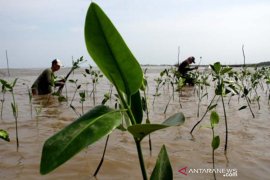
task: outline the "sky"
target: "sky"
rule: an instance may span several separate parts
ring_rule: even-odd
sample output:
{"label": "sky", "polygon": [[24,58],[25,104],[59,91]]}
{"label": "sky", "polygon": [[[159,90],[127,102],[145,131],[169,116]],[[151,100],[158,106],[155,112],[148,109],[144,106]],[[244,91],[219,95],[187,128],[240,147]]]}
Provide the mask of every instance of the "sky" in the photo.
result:
{"label": "sky", "polygon": [[[242,45],[244,45],[246,63],[254,63],[270,61],[270,0],[169,0],[165,1],[157,0],[140,1],[136,0],[117,0],[105,1],[97,0],[93,2],[98,4],[111,20],[140,64],[176,64],[178,60],[178,49],[180,49],[179,61],[181,61],[192,55],[196,58],[196,64],[211,64],[219,60],[222,64],[239,64],[243,63]],[[22,0],[0,0],[0,68],[7,68],[6,52],[7,52],[10,68],[38,68],[49,67],[54,58],[60,59],[66,67],[70,67],[73,61],[82,56],[87,60],[88,64],[95,65],[86,49],[84,38],[84,25],[86,13],[91,2],[90,0]]]}

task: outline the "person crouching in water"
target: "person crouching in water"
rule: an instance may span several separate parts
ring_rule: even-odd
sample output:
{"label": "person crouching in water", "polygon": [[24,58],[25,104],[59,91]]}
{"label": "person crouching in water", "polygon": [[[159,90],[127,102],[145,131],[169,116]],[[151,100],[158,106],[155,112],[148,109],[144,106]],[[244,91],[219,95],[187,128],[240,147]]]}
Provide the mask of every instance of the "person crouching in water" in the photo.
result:
{"label": "person crouching in water", "polygon": [[197,66],[193,68],[190,67],[190,64],[195,63],[195,59],[192,55],[191,57],[189,57],[181,63],[178,67],[178,71],[180,75],[180,77],[184,78],[185,79],[185,83],[189,84],[190,85],[194,85],[195,81],[195,79],[191,77],[188,73],[190,71],[195,70],[193,69],[198,69],[198,66]]}
{"label": "person crouching in water", "polygon": [[52,87],[59,86],[63,86],[65,82],[64,81],[64,80],[57,81],[55,80],[56,78],[54,74],[54,72],[58,71],[62,65],[61,61],[58,59],[54,59],[52,62],[51,68],[48,68],[43,71],[35,81],[32,86],[31,88],[32,90],[32,94],[35,95],[44,95],[52,93]]}

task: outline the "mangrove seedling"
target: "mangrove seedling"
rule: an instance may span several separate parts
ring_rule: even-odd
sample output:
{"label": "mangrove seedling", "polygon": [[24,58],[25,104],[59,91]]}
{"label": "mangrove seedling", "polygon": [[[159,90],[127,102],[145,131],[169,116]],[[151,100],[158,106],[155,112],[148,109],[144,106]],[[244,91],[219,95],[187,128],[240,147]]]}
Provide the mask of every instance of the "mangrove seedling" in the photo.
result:
{"label": "mangrove seedling", "polygon": [[82,106],[82,114],[84,114],[84,106],[83,105],[85,101],[86,94],[85,90],[81,91],[79,94],[80,98],[80,102]]}
{"label": "mangrove seedling", "polygon": [[[169,127],[184,124],[184,115],[181,113],[177,113],[166,120],[161,124],[142,124],[143,115],[141,105],[141,99],[139,90],[142,85],[143,79],[143,74],[139,64],[125,43],[123,39],[107,16],[97,4],[91,3],[87,13],[85,24],[85,38],[87,50],[99,68],[114,86],[119,97],[122,109],[117,110],[101,105],[95,107],[91,110],[87,112],[72,123],[51,137],[44,143],[41,160],[40,169],[40,174],[47,174],[55,169],[86,147],[107,136],[122,123],[122,116],[125,116],[127,121],[127,130],[133,137],[137,151],[143,179],[148,180],[141,145],[141,141],[152,132]],[[160,177],[172,177],[171,166],[165,152],[165,147],[161,149],[160,156],[157,161],[153,172],[151,178],[156,179]]]}
{"label": "mangrove seedling", "polygon": [[1,87],[2,91],[1,90],[2,94],[2,99],[0,100],[1,102],[1,119],[3,119],[3,110],[5,99],[5,94],[7,90],[6,91],[6,87],[4,84],[5,84],[5,81],[3,85],[2,81],[0,79],[0,81],[2,85],[2,89]]}
{"label": "mangrove seedling", "polygon": [[90,96],[93,96],[93,103],[95,107],[95,102],[96,100],[95,95],[97,87],[97,85],[99,81],[99,79],[103,77],[103,76],[99,70],[93,70],[93,68],[90,64],[89,67],[89,69],[85,69],[86,74],[90,75],[92,83],[92,90],[90,94]]}
{"label": "mangrove seedling", "polygon": [[[200,111],[201,102],[204,97],[208,96],[207,88],[205,87],[210,86],[210,85],[207,80],[208,80],[208,76],[204,75],[200,75],[198,74],[200,73],[196,72],[198,75],[195,81],[195,85],[197,86],[197,93],[198,101],[197,112],[197,116],[198,118],[200,113],[199,109]],[[204,92],[205,89],[205,94]]]}
{"label": "mangrove seedling", "polygon": [[212,157],[213,171],[214,179],[216,180],[215,167],[215,150],[219,147],[220,143],[220,137],[215,135],[214,127],[219,123],[219,116],[217,112],[216,111],[212,111],[211,114],[210,118],[210,122],[212,133],[212,144],[211,142],[212,150]]}
{"label": "mangrove seedling", "polygon": [[17,77],[12,83],[8,83],[8,82],[2,79],[0,79],[0,83],[1,82],[4,87],[5,85],[5,89],[11,93],[12,97],[11,107],[12,107],[13,116],[15,120],[16,137],[16,142],[17,152],[19,147],[18,130],[18,107],[15,100],[14,89],[15,86],[18,79]]}
{"label": "mangrove seedling", "polygon": [[71,79],[68,81],[73,84],[75,84],[75,92],[74,90],[73,96],[70,102],[70,105],[69,105],[76,114],[78,115],[78,114],[75,107],[74,107],[72,103],[73,103],[75,96],[77,92],[81,87],[81,85],[77,83],[78,81],[78,79],[75,80]]}
{"label": "mangrove seedling", "polygon": [[28,98],[30,106],[31,118],[33,115],[33,109],[32,111],[33,107],[32,100],[33,96],[31,90],[31,89],[28,85],[27,86],[24,82],[23,85],[26,85],[28,94]]}
{"label": "mangrove seedling", "polygon": [[217,62],[212,65],[210,65],[212,70],[213,81],[217,82],[216,83],[215,91],[215,95],[208,106],[206,111],[201,120],[196,123],[193,127],[190,133],[192,134],[192,133],[195,128],[202,120],[208,111],[209,111],[215,107],[216,107],[217,104],[212,105],[213,101],[215,98],[217,96],[221,98],[223,111],[224,115],[225,127],[225,140],[224,151],[225,155],[227,153],[228,135],[228,129],[227,118],[224,100],[224,97],[231,92],[231,89],[228,87],[229,85],[226,80],[226,76],[228,72],[230,72],[232,68],[228,67],[221,67],[223,66],[219,63],[221,62]]}
{"label": "mangrove seedling", "polygon": [[225,77],[226,73],[230,72],[233,69],[230,67],[222,67],[220,63],[221,62],[217,62],[212,65],[210,65],[212,69],[212,75],[214,80],[217,80],[217,85],[215,91],[215,95],[217,95],[221,97],[223,110],[224,115],[225,127],[225,143],[224,151],[225,155],[227,153],[228,135],[228,130],[227,117],[224,100],[224,96],[231,92],[226,86],[226,84]]}
{"label": "mangrove seedling", "polygon": [[[72,60],[72,66],[70,70],[63,80],[65,81],[63,82],[66,82],[68,79],[71,73],[75,71],[74,70],[78,69],[80,67],[79,65],[87,60],[84,60],[83,56],[82,56],[75,61]],[[64,85],[59,87],[58,90],[56,94],[61,95],[62,91],[63,87],[64,89],[65,84]]]}

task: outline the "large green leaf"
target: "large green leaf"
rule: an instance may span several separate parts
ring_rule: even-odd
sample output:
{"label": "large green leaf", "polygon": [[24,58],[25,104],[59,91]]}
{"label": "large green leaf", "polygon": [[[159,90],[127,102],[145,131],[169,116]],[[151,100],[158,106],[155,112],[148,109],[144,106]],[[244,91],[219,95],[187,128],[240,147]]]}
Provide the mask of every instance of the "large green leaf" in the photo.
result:
{"label": "large green leaf", "polygon": [[162,129],[173,126],[178,126],[183,124],[185,120],[183,113],[178,113],[170,117],[161,124],[139,124],[133,125],[128,127],[128,131],[133,135],[133,137],[137,138],[138,140],[142,140],[144,137],[153,132],[157,130]]}
{"label": "large green leaf", "polygon": [[87,13],[85,24],[85,38],[87,49],[89,53],[98,66],[107,78],[120,90],[126,93],[129,97],[136,92],[141,87],[143,79],[143,73],[141,68],[139,64],[129,49],[121,36],[110,20],[98,5],[92,2]]}
{"label": "large green leaf", "polygon": [[169,157],[167,153],[165,145],[163,145],[160,152],[154,169],[151,175],[150,180],[169,180],[173,179],[173,173],[169,158]]}
{"label": "large green leaf", "polygon": [[93,143],[112,132],[115,128],[119,126],[121,122],[121,115],[120,111],[116,111],[105,106],[98,106],[88,112],[53,136],[46,141],[43,147],[40,169],[40,173],[44,174],[48,173],[56,168],[68,160],[84,148]]}

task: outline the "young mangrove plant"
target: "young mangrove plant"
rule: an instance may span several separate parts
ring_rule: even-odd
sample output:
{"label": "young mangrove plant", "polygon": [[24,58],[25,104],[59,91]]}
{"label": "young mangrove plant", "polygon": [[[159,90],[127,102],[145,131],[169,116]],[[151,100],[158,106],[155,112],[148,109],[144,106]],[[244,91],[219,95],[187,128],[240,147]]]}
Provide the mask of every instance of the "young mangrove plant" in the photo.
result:
{"label": "young mangrove plant", "polygon": [[17,77],[12,83],[8,83],[8,82],[2,79],[0,79],[0,83],[1,82],[4,87],[5,85],[5,89],[11,93],[12,97],[11,107],[12,107],[13,116],[15,120],[16,137],[16,142],[17,152],[19,147],[18,130],[18,107],[15,100],[14,89],[15,86],[18,79]]}
{"label": "young mangrove plant", "polygon": [[[198,101],[197,112],[197,116],[198,118],[200,113],[199,109],[200,111],[201,102],[204,97],[208,96],[207,88],[205,87],[210,86],[209,82],[206,80],[208,80],[208,76],[204,75],[200,75],[197,71],[198,75],[195,81],[195,85],[197,86],[197,91],[196,89],[197,93]],[[204,91],[205,89],[205,93]]]}
{"label": "young mangrove plant", "polygon": [[79,92],[80,100],[81,106],[82,104],[82,114],[84,114],[84,106],[83,106],[85,101],[86,93],[84,89],[83,91]]}
{"label": "young mangrove plant", "polygon": [[[5,81],[2,82],[0,79],[0,81],[2,85],[1,91],[2,89],[1,93],[2,91],[2,99],[0,100],[1,102],[1,119],[3,119],[3,110],[5,99],[5,95],[7,90],[6,89],[5,83],[6,85]],[[4,82],[4,85],[3,83]]]}
{"label": "young mangrove plant", "polygon": [[72,105],[74,104],[72,104],[75,98],[75,96],[77,92],[81,87],[81,84],[76,83],[78,82],[78,79],[74,80],[73,79],[69,79],[69,82],[73,84],[75,84],[75,90],[72,97],[71,102],[70,100],[70,105],[69,105],[76,114],[79,115],[76,110],[76,108]]}
{"label": "young mangrove plant", "polygon": [[[241,87],[242,97],[245,98],[246,101],[250,111],[254,119],[255,117],[255,116],[253,112],[250,103],[251,105],[251,101],[248,95],[248,94],[252,94],[249,92],[251,92],[251,88],[248,87],[247,75],[248,77],[250,74],[249,70],[248,72],[246,68],[244,68],[241,72],[240,77],[239,75],[239,79]],[[240,109],[242,109],[241,107]]]}
{"label": "young mangrove plant", "polygon": [[32,111],[33,107],[32,100],[33,96],[31,90],[31,89],[27,84],[23,83],[23,85],[26,85],[28,94],[28,98],[30,106],[31,118],[33,115],[33,109]]}
{"label": "young mangrove plant", "polygon": [[[181,113],[177,113],[166,120],[161,124],[142,124],[143,115],[142,111],[140,94],[139,90],[142,85],[143,79],[143,75],[142,70],[139,64],[112,23],[99,6],[92,2],[87,13],[85,24],[85,38],[87,50],[99,68],[114,86],[119,97],[122,109],[118,110],[112,109],[106,106],[100,105],[87,112],[72,123],[51,137],[44,143],[41,160],[40,169],[41,174],[47,174],[68,160],[83,149],[108,135],[122,123],[122,116],[126,117],[127,122],[126,124],[128,132],[133,136],[137,151],[143,179],[148,180],[141,145],[142,140],[151,133],[157,130],[177,125],[184,123],[184,115]],[[158,179],[164,177],[172,178],[172,169],[164,146],[161,150],[156,165],[150,179]]]}
{"label": "young mangrove plant", "polygon": [[95,107],[95,103],[96,99],[95,97],[98,81],[99,83],[99,79],[103,77],[103,76],[99,70],[93,70],[93,67],[90,65],[89,64],[89,69],[85,69],[86,74],[90,75],[92,83],[92,90],[90,94],[91,97],[92,95],[93,99],[93,104]]}
{"label": "young mangrove plant", "polygon": [[[177,90],[178,90],[182,88],[182,87],[178,86],[180,85],[179,80],[181,78],[177,78],[177,74],[176,76],[177,71],[176,68],[171,67],[171,68],[167,70],[166,68],[164,71],[165,75],[166,75],[164,79],[164,84],[167,84],[168,88],[168,92],[169,90],[170,85],[172,88],[172,94],[168,96],[170,96],[168,101],[165,107],[164,114],[166,114],[167,109],[170,103],[171,99],[174,101],[174,94],[176,90],[175,87],[176,84]],[[180,107],[182,107],[180,101],[180,96],[179,99]]]}
{"label": "young mangrove plant", "polygon": [[185,87],[185,78],[181,77],[180,76],[177,80],[176,85],[177,83],[177,87],[176,90],[178,93],[178,99],[180,107],[181,109],[182,107],[181,100],[181,96],[183,87]]}
{"label": "young mangrove plant", "polygon": [[258,86],[260,83],[261,77],[262,79],[262,74],[260,73],[261,72],[256,69],[258,68],[255,68],[255,72],[251,75],[251,90],[254,90],[255,94],[254,100],[255,99],[258,105],[258,109],[260,110],[260,96],[258,94],[257,90]]}
{"label": "young mangrove plant", "polygon": [[218,105],[216,104],[212,105],[213,101],[215,98],[217,96],[221,98],[223,111],[224,115],[225,127],[225,140],[224,151],[225,155],[227,153],[228,135],[228,127],[226,110],[224,101],[224,97],[232,91],[229,86],[228,82],[226,79],[226,74],[230,72],[232,68],[228,67],[221,67],[223,66],[219,63],[221,62],[217,62],[212,65],[210,65],[212,70],[213,81],[216,82],[215,93],[215,95],[208,106],[206,111],[201,120],[196,123],[193,127],[190,133],[192,134],[192,133],[195,128],[202,120],[205,117],[206,113]]}
{"label": "young mangrove plant", "polygon": [[223,110],[224,115],[225,127],[225,140],[224,151],[225,155],[227,153],[228,135],[228,127],[226,110],[224,101],[224,97],[229,93],[231,92],[226,83],[225,77],[226,73],[230,72],[233,69],[230,67],[222,67],[220,63],[221,62],[217,62],[212,65],[211,64],[212,71],[212,75],[214,80],[217,80],[217,85],[215,91],[215,95],[217,95],[221,97]]}
{"label": "young mangrove plant", "polygon": [[217,148],[219,147],[220,143],[220,137],[215,135],[214,127],[219,123],[219,116],[217,112],[216,111],[212,111],[211,114],[210,118],[210,122],[212,133],[212,144],[211,142],[212,150],[212,157],[213,171],[213,175],[215,180],[216,180],[215,167],[215,153],[214,153]]}
{"label": "young mangrove plant", "polygon": [[[83,56],[82,56],[75,61],[72,60],[72,66],[70,70],[63,80],[65,81],[63,82],[66,82],[68,79],[71,73],[75,71],[74,70],[78,69],[80,67],[79,65],[87,60],[84,60]],[[57,92],[55,93],[60,96],[62,93],[63,87],[64,89],[65,84],[64,85],[59,87]]]}
{"label": "young mangrove plant", "polygon": [[156,82],[155,93],[153,96],[154,96],[152,103],[153,107],[154,107],[155,102],[156,98],[157,97],[161,95],[161,93],[159,93],[159,89],[162,87],[163,81],[161,77],[159,77],[153,80]]}

